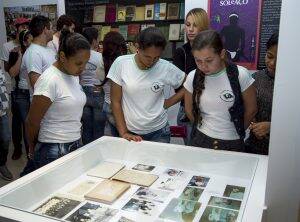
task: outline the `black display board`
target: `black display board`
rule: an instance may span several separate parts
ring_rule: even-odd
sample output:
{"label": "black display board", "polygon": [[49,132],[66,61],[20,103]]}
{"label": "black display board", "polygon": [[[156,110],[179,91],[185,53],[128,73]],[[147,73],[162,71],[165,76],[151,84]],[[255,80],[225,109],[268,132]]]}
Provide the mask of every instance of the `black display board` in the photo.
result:
{"label": "black display board", "polygon": [[282,0],[265,0],[263,1],[262,10],[261,22],[260,33],[259,56],[258,63],[258,69],[262,69],[265,68],[265,63],[266,43],[267,41],[274,32],[278,32],[279,30],[280,17],[281,9],[281,4]]}

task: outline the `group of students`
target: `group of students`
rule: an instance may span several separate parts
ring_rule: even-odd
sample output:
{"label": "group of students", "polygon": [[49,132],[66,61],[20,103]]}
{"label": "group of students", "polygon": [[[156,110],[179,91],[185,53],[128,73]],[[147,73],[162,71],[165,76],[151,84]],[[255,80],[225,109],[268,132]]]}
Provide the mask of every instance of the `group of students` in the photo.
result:
{"label": "group of students", "polygon": [[[277,53],[278,35],[273,35],[267,44],[266,69],[257,73],[252,77],[248,70],[229,61],[220,36],[217,32],[209,29],[209,20],[206,12],[200,8],[195,8],[188,13],[185,20],[187,43],[176,50],[173,63],[160,58],[168,42],[158,28],[150,27],[140,32],[136,39],[137,53],[127,55],[127,47],[124,38],[117,32],[110,32],[104,37],[102,53],[98,52],[98,30],[91,27],[83,29],[82,34],[74,33],[75,23],[73,19],[65,15],[60,17],[57,22],[57,32],[53,35],[52,26],[48,18],[41,16],[34,17],[30,22],[28,31],[25,23],[18,27],[20,51],[12,46],[8,58],[1,57],[5,62],[5,69],[13,76],[19,76],[18,84],[12,93],[12,104],[19,104],[13,114],[12,126],[14,131],[15,112],[22,113],[21,123],[25,126],[24,135],[29,161],[24,170],[27,173],[48,163],[102,136],[106,125],[110,126],[112,135],[135,141],[144,140],[169,143],[171,135],[167,112],[168,108],[179,102],[178,125],[186,127],[188,134],[184,144],[207,148],[264,154],[268,154],[268,140],[270,129],[272,96]],[[9,139],[7,114],[0,113],[1,144]],[[5,164],[9,145],[1,149],[1,159],[5,160],[4,164],[0,163],[0,173],[7,179],[13,179]],[[167,85],[175,89],[175,94],[166,100],[163,90]],[[20,156],[21,152],[16,145],[13,157]],[[245,141],[245,130],[250,128],[250,137]],[[14,94],[22,98],[22,103],[13,97]],[[13,51],[17,53],[16,59],[11,59]]]}

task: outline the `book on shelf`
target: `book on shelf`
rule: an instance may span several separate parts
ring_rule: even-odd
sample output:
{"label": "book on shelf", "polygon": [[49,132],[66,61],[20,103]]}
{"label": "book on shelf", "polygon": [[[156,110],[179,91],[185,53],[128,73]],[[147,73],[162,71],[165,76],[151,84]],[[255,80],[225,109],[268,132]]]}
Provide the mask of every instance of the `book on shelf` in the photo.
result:
{"label": "book on shelf", "polygon": [[120,25],[119,28],[119,33],[123,36],[125,40],[127,40],[128,26],[129,25]]}
{"label": "book on shelf", "polygon": [[86,199],[107,204],[111,204],[112,203],[127,190],[130,188],[130,184],[123,182],[112,180],[105,180],[100,183],[93,189],[85,195],[84,196]]}
{"label": "book on shelf", "polygon": [[111,27],[111,30],[109,31],[118,32],[119,32],[119,27]]}
{"label": "book on shelf", "polygon": [[128,21],[135,21],[135,15],[136,7],[133,5],[129,5],[131,6],[126,6],[126,13],[125,20]]}
{"label": "book on shelf", "polygon": [[[90,176],[98,177],[107,179],[112,177],[114,175],[119,171],[125,167],[125,165],[124,164],[109,162],[103,162],[99,164],[98,165],[87,172],[87,175]],[[112,31],[112,29],[109,30]]]}
{"label": "book on shelf", "polygon": [[104,38],[107,33],[110,32],[111,28],[111,26],[102,26],[101,33],[100,41],[103,41]]}
{"label": "book on shelf", "polygon": [[125,169],[124,169],[120,171],[119,171],[112,179],[126,182],[142,186],[147,186],[147,187],[153,184],[158,178],[158,176],[153,174],[149,174],[143,173],[137,171]]}
{"label": "book on shelf", "polygon": [[98,39],[100,40],[101,39],[101,35],[102,25],[92,25],[92,27],[96,28],[98,31]]}
{"label": "book on shelf", "polygon": [[93,18],[94,14],[93,16],[94,12],[94,8],[87,8],[84,13],[84,23],[93,22]]}
{"label": "book on shelf", "polygon": [[153,20],[154,16],[154,4],[149,4],[151,5],[146,5],[145,8],[145,20]]}
{"label": "book on shelf", "polygon": [[108,4],[106,7],[106,11],[105,22],[110,23],[112,23],[116,21],[116,5],[114,4]]}
{"label": "book on shelf", "polygon": [[127,7],[118,5],[117,10],[117,21],[125,21],[126,19],[126,8]]}
{"label": "book on shelf", "polygon": [[130,24],[128,25],[128,29],[127,40],[129,41],[133,41],[137,38],[136,37],[140,31],[140,25],[138,24]]}
{"label": "book on shelf", "polygon": [[166,19],[167,9],[167,3],[160,3],[160,11],[159,20],[165,20]]}
{"label": "book on shelf", "polygon": [[185,24],[180,24],[180,31],[179,40],[184,41],[185,35]]}
{"label": "book on shelf", "polygon": [[169,25],[163,25],[158,27],[163,34],[166,40],[168,41],[169,39]]}
{"label": "book on shelf", "polygon": [[154,20],[160,20],[160,3],[155,3],[154,6]]}
{"label": "book on shelf", "polygon": [[170,24],[169,33],[169,41],[174,41],[179,40],[180,34],[180,24]]}
{"label": "book on shelf", "polygon": [[183,2],[181,3],[180,4],[180,14],[179,18],[181,19],[185,19],[185,3]]}
{"label": "book on shelf", "polygon": [[144,21],[145,19],[145,6],[138,6],[137,8],[136,6],[135,19],[137,21]]}
{"label": "book on shelf", "polygon": [[104,22],[105,20],[106,9],[106,5],[97,5],[99,6],[95,6],[94,9],[93,18],[93,22]]}
{"label": "book on shelf", "polygon": [[168,3],[167,18],[169,20],[174,20],[179,19],[179,13],[180,7],[180,3],[170,3],[169,5]]}

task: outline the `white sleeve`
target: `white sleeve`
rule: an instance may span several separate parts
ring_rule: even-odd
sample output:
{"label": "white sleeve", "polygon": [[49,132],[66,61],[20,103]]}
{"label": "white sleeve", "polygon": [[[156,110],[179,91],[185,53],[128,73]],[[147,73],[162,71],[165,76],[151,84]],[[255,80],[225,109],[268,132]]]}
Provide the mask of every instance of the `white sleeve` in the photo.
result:
{"label": "white sleeve", "polygon": [[176,89],[180,87],[181,86],[183,82],[185,77],[185,73],[173,64],[169,62],[167,63],[169,63],[167,71],[167,76],[166,80],[167,84],[171,86]]}
{"label": "white sleeve", "polygon": [[105,74],[104,65],[103,58],[101,53],[99,53],[99,57],[98,61],[100,61],[97,66],[96,73],[96,77],[101,83],[103,82],[105,78]]}
{"label": "white sleeve", "polygon": [[25,65],[26,67],[27,73],[33,72],[37,73],[41,75],[43,72],[43,61],[42,56],[39,52],[35,51],[29,51],[27,55],[27,57],[25,61]]}
{"label": "white sleeve", "polygon": [[118,57],[114,62],[110,68],[109,72],[108,73],[107,78],[111,79],[112,81],[121,86],[122,86],[122,79],[121,75],[122,71],[122,65],[119,59],[121,57]]}
{"label": "white sleeve", "polygon": [[241,89],[241,92],[244,92],[247,88],[253,84],[255,80],[252,77],[251,73],[245,68],[241,66],[238,66],[239,76],[239,81]]}
{"label": "white sleeve", "polygon": [[195,74],[195,70],[194,70],[190,72],[187,77],[185,82],[184,83],[184,88],[189,92],[192,94],[193,92],[193,82]]}
{"label": "white sleeve", "polygon": [[34,86],[34,95],[41,95],[47,97],[53,102],[57,96],[57,93],[56,82],[54,78],[49,78],[49,75],[41,75],[38,79]]}
{"label": "white sleeve", "polygon": [[3,44],[2,49],[1,47],[1,52],[0,56],[1,58],[0,59],[3,61],[8,62],[9,58],[9,51],[7,45],[8,44]]}

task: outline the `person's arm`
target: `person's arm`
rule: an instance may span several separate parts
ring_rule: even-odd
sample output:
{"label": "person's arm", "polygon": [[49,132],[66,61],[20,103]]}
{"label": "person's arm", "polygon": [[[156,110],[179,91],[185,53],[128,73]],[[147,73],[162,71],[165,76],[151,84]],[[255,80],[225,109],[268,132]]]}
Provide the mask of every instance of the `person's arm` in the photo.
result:
{"label": "person's arm", "polygon": [[31,71],[31,73],[30,71],[28,75],[29,75],[30,86],[31,84],[32,89],[34,89],[34,86],[40,75],[41,74],[39,74],[35,72]]}
{"label": "person's arm", "polygon": [[10,60],[15,60],[15,58],[12,58],[12,53],[10,53],[9,60],[8,65],[9,63],[9,68],[8,73],[9,73],[11,77],[13,77],[17,76],[20,72],[21,65],[22,59],[22,55],[20,51],[19,51],[17,55],[18,56],[16,61],[12,61]]}
{"label": "person's arm", "polygon": [[164,108],[167,109],[172,106],[184,99],[184,88],[181,88],[179,91],[169,98],[165,100],[164,104]]}
{"label": "person's arm", "polygon": [[256,90],[252,83],[242,94],[244,105],[244,125],[245,129],[247,129],[254,118],[257,112],[256,92]]}
{"label": "person's arm", "polygon": [[34,152],[34,148],[37,142],[38,135],[40,127],[40,124],[45,114],[52,103],[50,99],[48,97],[39,95],[35,95],[30,106],[29,112],[27,116],[26,123],[25,125],[26,129],[27,136],[29,148],[29,158],[33,157]]}
{"label": "person's arm", "polygon": [[261,139],[267,137],[270,132],[271,122],[267,122],[268,121],[264,122],[254,122],[250,124],[249,128],[258,139]]}
{"label": "person's arm", "polygon": [[121,137],[128,140],[129,141],[133,140],[134,141],[141,141],[142,139],[140,136],[131,134],[128,130],[126,124],[122,107],[122,87],[114,82],[112,81],[110,81],[111,87],[111,106],[116,123],[117,128]]}
{"label": "person's arm", "polygon": [[184,90],[184,94],[185,108],[185,112],[186,116],[190,119],[191,122],[194,122],[193,109],[193,105],[192,92],[191,94],[188,90]]}

